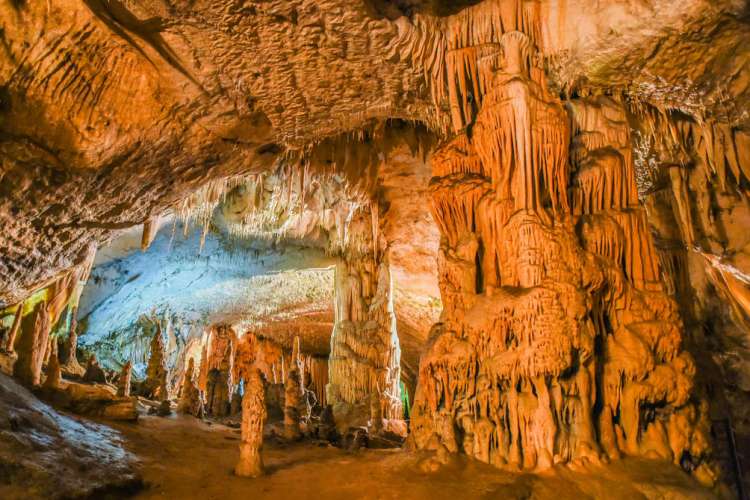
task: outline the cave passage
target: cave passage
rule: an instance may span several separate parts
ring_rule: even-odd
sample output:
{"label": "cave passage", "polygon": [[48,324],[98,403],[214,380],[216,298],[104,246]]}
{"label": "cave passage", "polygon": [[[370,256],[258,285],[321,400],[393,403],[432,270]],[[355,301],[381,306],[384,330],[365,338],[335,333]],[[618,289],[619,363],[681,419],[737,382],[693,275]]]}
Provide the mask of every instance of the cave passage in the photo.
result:
{"label": "cave passage", "polygon": [[750,22],[746,1],[730,0],[223,0],[196,2],[69,0],[35,2],[8,0],[0,9],[0,499],[73,498],[572,498],[748,498],[750,447]]}

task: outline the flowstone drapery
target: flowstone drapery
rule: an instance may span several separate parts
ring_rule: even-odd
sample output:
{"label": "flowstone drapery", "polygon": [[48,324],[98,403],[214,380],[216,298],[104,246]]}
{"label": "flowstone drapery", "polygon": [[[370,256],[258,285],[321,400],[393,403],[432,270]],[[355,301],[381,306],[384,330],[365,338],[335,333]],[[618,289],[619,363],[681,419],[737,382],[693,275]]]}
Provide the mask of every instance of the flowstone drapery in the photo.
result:
{"label": "flowstone drapery", "polygon": [[[529,469],[550,467],[554,463],[617,457],[623,454],[665,458],[680,464],[708,484],[716,479],[708,463],[706,407],[693,397],[694,362],[681,346],[683,326],[675,303],[662,288],[658,260],[638,197],[628,125],[622,105],[608,98],[579,98],[565,104],[548,92],[536,55],[533,10],[522,10],[518,18],[509,17],[493,51],[477,59],[482,74],[481,97],[456,102],[458,135],[434,153],[432,189],[433,213],[442,235],[438,267],[444,310],[422,357],[412,420],[413,441],[418,447],[461,451],[496,466]],[[481,102],[475,117],[465,111],[470,102]],[[497,66],[492,73],[483,72],[481,65]],[[457,96],[472,91],[465,82]]]}
{"label": "flowstone drapery", "polygon": [[[387,256],[378,250],[377,216],[362,209],[349,224],[350,240],[342,260],[336,267],[335,286],[335,325],[331,340],[331,351],[329,359],[329,382],[326,392],[327,403],[332,404],[337,426],[364,425],[373,418],[402,419],[400,392],[400,351],[393,308],[392,285]],[[378,394],[379,404],[371,402],[372,394]]]}

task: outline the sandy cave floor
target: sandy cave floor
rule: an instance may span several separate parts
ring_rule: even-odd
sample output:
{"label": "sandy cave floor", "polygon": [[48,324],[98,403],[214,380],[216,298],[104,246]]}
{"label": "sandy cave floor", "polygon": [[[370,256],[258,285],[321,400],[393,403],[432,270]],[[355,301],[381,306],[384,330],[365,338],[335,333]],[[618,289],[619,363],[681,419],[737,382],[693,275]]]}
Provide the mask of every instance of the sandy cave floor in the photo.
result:
{"label": "sandy cave floor", "polygon": [[681,470],[663,463],[644,460],[623,460],[607,466],[588,466],[574,471],[569,468],[556,468],[543,474],[514,474],[501,471],[476,461],[458,458],[435,473],[421,472],[419,462],[425,457],[399,450],[367,450],[351,453],[332,447],[321,447],[309,442],[291,444],[268,442],[263,452],[267,475],[256,480],[233,476],[232,470],[238,458],[239,430],[182,416],[163,418],[146,416],[136,424],[119,423],[112,425],[123,433],[125,447],[138,456],[146,487],[136,498],[203,499],[253,499],[257,498],[292,499],[425,499],[532,498],[560,500],[590,498],[714,498]]}

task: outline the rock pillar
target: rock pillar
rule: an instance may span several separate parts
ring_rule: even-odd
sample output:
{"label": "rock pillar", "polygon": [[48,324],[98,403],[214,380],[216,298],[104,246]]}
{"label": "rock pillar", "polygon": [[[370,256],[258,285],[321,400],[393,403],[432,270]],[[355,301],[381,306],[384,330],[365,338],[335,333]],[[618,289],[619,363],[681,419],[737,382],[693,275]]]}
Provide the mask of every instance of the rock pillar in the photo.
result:
{"label": "rock pillar", "polygon": [[239,476],[252,477],[257,477],[263,474],[263,462],[262,458],[263,432],[266,416],[264,380],[259,369],[252,369],[248,371],[242,405],[242,422],[240,452],[240,459],[235,469],[235,474]]}

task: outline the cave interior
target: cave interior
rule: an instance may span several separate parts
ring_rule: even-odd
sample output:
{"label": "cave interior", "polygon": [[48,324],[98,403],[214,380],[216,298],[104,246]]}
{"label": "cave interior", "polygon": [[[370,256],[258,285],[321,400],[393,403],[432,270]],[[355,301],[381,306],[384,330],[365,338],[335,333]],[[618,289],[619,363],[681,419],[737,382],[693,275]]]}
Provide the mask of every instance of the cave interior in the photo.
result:
{"label": "cave interior", "polygon": [[747,499],[750,488],[750,3],[742,0],[0,0],[0,498],[55,498],[698,498]]}

